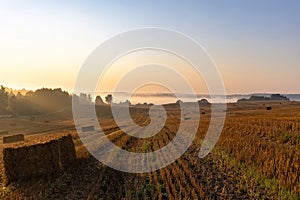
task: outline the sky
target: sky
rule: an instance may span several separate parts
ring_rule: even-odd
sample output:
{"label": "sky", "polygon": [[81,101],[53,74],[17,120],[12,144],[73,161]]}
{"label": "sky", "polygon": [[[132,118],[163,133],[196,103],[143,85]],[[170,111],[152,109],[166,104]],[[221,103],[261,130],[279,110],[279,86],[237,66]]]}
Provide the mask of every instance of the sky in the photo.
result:
{"label": "sky", "polygon": [[176,30],[187,35],[195,40],[205,48],[217,66],[222,77],[227,94],[240,93],[276,92],[281,93],[300,93],[300,2],[295,0],[287,1],[256,0],[252,1],[223,0],[199,1],[136,1],[132,0],[114,1],[31,1],[13,1],[0,1],[0,85],[20,89],[25,88],[34,90],[41,87],[62,88],[72,93],[77,75],[82,65],[91,52],[106,40],[117,34],[134,29],[146,27],[158,27]]}

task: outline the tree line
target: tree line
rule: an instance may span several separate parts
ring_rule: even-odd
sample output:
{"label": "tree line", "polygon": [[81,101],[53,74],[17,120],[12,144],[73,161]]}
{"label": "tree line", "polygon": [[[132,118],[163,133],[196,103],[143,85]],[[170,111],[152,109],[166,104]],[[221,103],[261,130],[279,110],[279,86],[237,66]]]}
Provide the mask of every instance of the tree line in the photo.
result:
{"label": "tree line", "polygon": [[[64,109],[70,109],[72,104],[72,97],[76,101],[82,103],[93,104],[91,95],[82,93],[78,96],[74,94],[70,95],[68,92],[64,91],[60,88],[52,89],[46,88],[42,88],[35,91],[30,91],[23,96],[20,92],[16,94],[6,91],[4,86],[1,86],[0,93],[0,115],[7,115],[11,114],[16,115],[31,115],[49,113],[53,112],[57,112]],[[98,105],[105,104],[101,97],[97,96],[95,100],[95,104]],[[112,102],[112,95],[109,94],[105,97],[106,103],[111,104]]]}

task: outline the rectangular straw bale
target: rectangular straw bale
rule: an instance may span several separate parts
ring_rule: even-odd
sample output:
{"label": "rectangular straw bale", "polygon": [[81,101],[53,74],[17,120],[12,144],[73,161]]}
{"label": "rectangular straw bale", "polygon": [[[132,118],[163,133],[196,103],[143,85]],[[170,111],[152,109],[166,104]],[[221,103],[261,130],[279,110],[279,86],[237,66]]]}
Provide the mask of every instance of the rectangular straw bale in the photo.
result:
{"label": "rectangular straw bale", "polygon": [[95,127],[93,126],[84,126],[86,127],[82,127],[82,132],[86,132],[95,131]]}
{"label": "rectangular straw bale", "polygon": [[75,148],[72,139],[71,135],[60,138],[52,140],[42,143],[26,145],[26,144],[15,147],[4,147],[3,151],[4,171],[7,183],[19,180],[27,180],[33,178],[47,177],[48,178],[54,177],[64,170],[72,165],[76,158]]}
{"label": "rectangular straw bale", "polygon": [[4,136],[3,139],[3,143],[10,143],[24,141],[24,135],[22,134],[16,134],[18,135]]}

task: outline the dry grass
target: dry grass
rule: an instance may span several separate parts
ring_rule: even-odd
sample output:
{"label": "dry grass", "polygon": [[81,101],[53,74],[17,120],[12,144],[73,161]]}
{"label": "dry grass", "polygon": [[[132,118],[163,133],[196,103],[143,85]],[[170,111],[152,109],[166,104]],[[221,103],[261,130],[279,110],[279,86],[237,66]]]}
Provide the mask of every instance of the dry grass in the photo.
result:
{"label": "dry grass", "polygon": [[[273,109],[268,111],[262,103],[228,104],[227,117],[223,132],[217,146],[212,153],[203,159],[198,159],[198,150],[206,133],[210,119],[210,106],[203,107],[199,129],[193,144],[181,158],[169,166],[151,173],[141,174],[131,174],[116,171],[104,166],[91,157],[84,147],[75,131],[66,131],[72,134],[77,156],[78,157],[72,168],[56,178],[48,180],[29,180],[25,182],[15,183],[2,190],[1,194],[4,198],[19,199],[29,198],[42,199],[182,199],[288,199],[299,199],[299,170],[300,107],[299,103],[288,103],[273,102],[268,104]],[[168,105],[168,117],[166,125],[160,133],[148,139],[140,139],[127,135],[117,127],[107,109],[98,111],[98,116],[101,117],[100,123],[111,141],[122,148],[135,152],[147,152],[159,149],[167,144],[176,134],[178,128],[179,116],[178,106]],[[135,122],[141,125],[149,124],[149,119],[147,115],[147,108],[142,110],[134,109],[130,111]],[[28,137],[34,143],[40,140],[39,135]],[[160,157],[162,161],[167,158]]]}

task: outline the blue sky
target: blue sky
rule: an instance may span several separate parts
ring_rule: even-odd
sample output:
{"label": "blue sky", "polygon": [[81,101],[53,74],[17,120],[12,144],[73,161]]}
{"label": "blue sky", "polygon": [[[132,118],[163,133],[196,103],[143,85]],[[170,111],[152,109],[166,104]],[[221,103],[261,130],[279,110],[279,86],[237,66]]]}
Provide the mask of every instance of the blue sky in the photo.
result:
{"label": "blue sky", "polygon": [[201,1],[79,1],[12,1],[2,2],[0,8],[0,51],[1,55],[0,64],[0,84],[18,88],[61,87],[67,90],[72,91],[78,70],[91,51],[108,38],[121,32],[143,27],[160,27],[174,29],[192,37],[205,47],[219,68],[228,93],[274,92],[287,93],[300,93],[300,82],[298,77],[300,73],[300,1],[292,1],[211,1]]}

